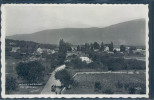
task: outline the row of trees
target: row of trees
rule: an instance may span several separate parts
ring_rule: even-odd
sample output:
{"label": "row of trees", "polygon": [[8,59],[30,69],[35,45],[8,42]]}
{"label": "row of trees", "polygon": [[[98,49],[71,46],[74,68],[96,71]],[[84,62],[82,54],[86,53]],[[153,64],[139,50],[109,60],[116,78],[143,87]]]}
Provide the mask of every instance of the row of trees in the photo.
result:
{"label": "row of trees", "polygon": [[93,42],[95,43],[92,43],[88,44],[90,43],[85,43],[85,45],[80,46],[79,44],[77,47],[77,51],[92,51],[98,49],[96,50],[104,51],[106,45],[107,46],[109,47],[109,51],[113,51],[113,42],[112,42],[109,44],[104,44],[102,41],[100,45],[98,42]]}
{"label": "row of trees", "polygon": [[108,54],[102,53],[101,54],[96,52],[94,53],[92,52],[91,54],[89,51],[89,55],[90,57],[93,61],[94,62],[98,62],[103,64],[103,65],[108,67],[108,70],[120,70],[135,69],[145,69],[145,61],[141,61],[132,59],[126,59],[119,57],[114,58],[113,56]]}

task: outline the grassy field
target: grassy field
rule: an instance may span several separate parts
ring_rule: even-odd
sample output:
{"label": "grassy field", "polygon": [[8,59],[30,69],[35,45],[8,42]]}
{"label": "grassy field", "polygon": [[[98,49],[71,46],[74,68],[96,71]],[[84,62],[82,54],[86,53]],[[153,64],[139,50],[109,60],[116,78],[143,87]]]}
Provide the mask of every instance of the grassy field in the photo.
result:
{"label": "grassy field", "polygon": [[[144,73],[138,74],[124,74],[116,73],[105,73],[107,74],[102,73],[100,74],[80,74],[75,76],[74,79],[75,82],[73,86],[72,84],[72,87],[64,92],[64,94],[113,94],[111,93],[118,94],[128,94],[130,90],[129,89],[130,84],[135,89],[140,89],[138,90],[134,90],[136,91],[135,94],[140,94],[141,89],[143,94],[144,91],[145,93],[145,75]],[[95,89],[95,82],[100,82],[101,85],[101,89],[97,91]]]}

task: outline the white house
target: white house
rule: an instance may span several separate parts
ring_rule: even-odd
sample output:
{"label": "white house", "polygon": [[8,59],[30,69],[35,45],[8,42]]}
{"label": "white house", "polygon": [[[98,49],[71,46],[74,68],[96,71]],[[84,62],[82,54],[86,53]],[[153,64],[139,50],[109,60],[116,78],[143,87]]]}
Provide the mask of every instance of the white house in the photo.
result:
{"label": "white house", "polygon": [[130,47],[126,47],[126,51],[129,51]]}
{"label": "white house", "polygon": [[91,63],[92,61],[90,58],[86,57],[80,57],[81,60],[86,62],[87,63]]}
{"label": "white house", "polygon": [[41,54],[42,52],[43,54],[43,51],[40,47],[39,49],[38,47],[37,52]]}
{"label": "white house", "polygon": [[51,50],[51,53],[54,54],[55,52],[55,50]]}
{"label": "white house", "polygon": [[104,51],[109,51],[109,47],[107,45],[104,49]]}
{"label": "white house", "polygon": [[120,48],[115,48],[112,50],[120,51]]}

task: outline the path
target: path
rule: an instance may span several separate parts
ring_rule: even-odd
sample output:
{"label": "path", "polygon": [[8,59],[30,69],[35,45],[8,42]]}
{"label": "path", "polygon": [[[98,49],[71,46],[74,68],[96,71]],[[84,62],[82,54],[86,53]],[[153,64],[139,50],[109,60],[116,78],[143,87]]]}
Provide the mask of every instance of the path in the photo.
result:
{"label": "path", "polygon": [[48,81],[44,87],[41,93],[42,94],[54,94],[56,93],[51,91],[51,86],[53,85],[60,86],[61,85],[60,81],[55,79],[55,73],[60,70],[64,69],[66,66],[64,65],[57,67],[52,73]]}

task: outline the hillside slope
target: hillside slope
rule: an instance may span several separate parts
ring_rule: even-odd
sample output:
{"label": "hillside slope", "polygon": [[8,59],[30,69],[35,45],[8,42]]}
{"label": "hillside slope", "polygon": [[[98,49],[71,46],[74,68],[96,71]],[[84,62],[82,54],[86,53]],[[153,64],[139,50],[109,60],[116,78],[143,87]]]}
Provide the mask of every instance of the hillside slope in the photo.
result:
{"label": "hillside slope", "polygon": [[130,45],[145,45],[145,20],[143,19],[136,19],[138,20],[133,20],[117,24],[102,28],[94,28],[96,27],[90,28],[69,28],[57,29],[53,29],[45,30],[30,34],[22,34],[10,36],[5,37],[9,39],[19,40],[32,41],[40,43],[58,44],[59,40],[63,38],[64,40],[73,44],[82,44],[86,42],[92,42],[96,41],[99,42],[103,41],[105,43],[109,43],[112,41],[117,45],[123,44]]}

